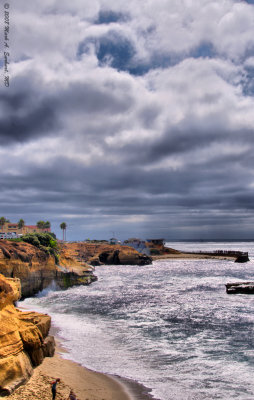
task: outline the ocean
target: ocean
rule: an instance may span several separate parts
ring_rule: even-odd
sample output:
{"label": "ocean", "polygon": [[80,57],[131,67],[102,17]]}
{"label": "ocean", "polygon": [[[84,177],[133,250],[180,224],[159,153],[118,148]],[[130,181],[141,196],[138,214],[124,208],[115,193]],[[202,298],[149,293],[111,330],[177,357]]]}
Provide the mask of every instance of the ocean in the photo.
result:
{"label": "ocean", "polygon": [[250,262],[242,264],[224,260],[161,260],[147,266],[110,266],[96,267],[95,273],[98,277],[98,281],[89,286],[74,287],[64,291],[56,291],[53,286],[42,292],[39,296],[19,302],[20,306],[50,314],[54,326],[58,327],[58,333],[68,351],[64,356],[94,370],[135,380],[151,389],[151,394],[158,400],[179,400],[228,399],[249,400],[254,398],[254,297],[246,294],[226,295],[225,286],[227,282],[254,280],[254,242],[175,242],[166,244],[176,249],[189,251],[226,249],[249,251]]}

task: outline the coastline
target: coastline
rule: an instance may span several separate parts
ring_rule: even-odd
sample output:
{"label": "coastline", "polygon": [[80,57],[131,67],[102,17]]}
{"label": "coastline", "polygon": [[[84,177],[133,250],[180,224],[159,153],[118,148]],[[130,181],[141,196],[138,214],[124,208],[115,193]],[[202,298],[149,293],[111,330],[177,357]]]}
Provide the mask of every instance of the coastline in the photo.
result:
{"label": "coastline", "polygon": [[102,373],[91,370],[71,360],[64,358],[64,353],[69,353],[64,347],[62,342],[57,335],[58,328],[53,326],[51,329],[50,334],[54,336],[56,341],[56,351],[54,356],[45,358],[42,364],[35,368],[32,376],[26,384],[21,386],[13,393],[7,397],[11,400],[31,400],[36,398],[38,400],[52,400],[51,389],[51,382],[57,378],[62,380],[58,383],[56,400],[67,400],[71,389],[75,392],[78,400],[156,400],[150,394],[150,390],[137,382],[117,376]]}

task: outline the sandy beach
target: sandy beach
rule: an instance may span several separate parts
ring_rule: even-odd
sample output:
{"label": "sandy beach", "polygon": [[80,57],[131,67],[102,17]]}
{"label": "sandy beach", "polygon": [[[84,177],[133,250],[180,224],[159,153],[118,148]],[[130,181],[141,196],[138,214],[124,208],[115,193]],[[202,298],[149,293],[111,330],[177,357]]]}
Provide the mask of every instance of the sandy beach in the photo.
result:
{"label": "sandy beach", "polygon": [[62,355],[67,352],[57,334],[59,328],[51,326],[50,334],[54,336],[56,341],[56,349],[54,357],[49,357],[45,358],[42,364],[35,368],[32,376],[26,384],[21,386],[12,394],[7,398],[11,400],[52,400],[51,388],[51,384],[56,378],[60,378],[60,382],[57,387],[57,391],[56,400],[68,400],[70,391],[73,390],[77,397],[77,400],[147,400],[152,399],[147,388],[140,384],[134,381],[118,377],[111,376],[90,370],[73,361],[63,358]]}
{"label": "sandy beach", "polygon": [[35,369],[33,375],[27,384],[20,387],[8,398],[12,400],[30,400],[34,399],[43,400],[48,400],[52,399],[51,390],[51,383],[55,378],[60,378],[61,380],[57,388],[56,400],[67,400],[71,389],[75,392],[78,400],[131,400],[132,396],[128,392],[126,387],[116,380],[103,374],[91,371],[71,361],[62,358],[58,350],[53,358],[45,358],[42,364]]}

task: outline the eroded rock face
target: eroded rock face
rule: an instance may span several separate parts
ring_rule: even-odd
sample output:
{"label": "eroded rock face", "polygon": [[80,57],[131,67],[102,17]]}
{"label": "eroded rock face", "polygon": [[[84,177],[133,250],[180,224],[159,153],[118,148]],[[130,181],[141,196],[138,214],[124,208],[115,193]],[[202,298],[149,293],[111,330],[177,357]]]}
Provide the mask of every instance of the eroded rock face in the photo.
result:
{"label": "eroded rock face", "polygon": [[48,286],[55,276],[56,271],[56,267],[54,258],[43,251],[30,244],[22,242],[12,242],[5,240],[0,242],[0,273],[7,277],[14,277],[20,279],[22,287],[22,296],[26,297],[34,294]]}
{"label": "eroded rock face", "polygon": [[151,264],[152,261],[151,258],[136,251],[134,248],[126,246],[105,244],[98,244],[82,242],[76,243],[65,243],[61,245],[60,260],[61,265],[62,263],[62,258],[67,259],[77,259],[84,262],[94,266],[106,264],[109,265],[144,265]]}
{"label": "eroded rock face", "polygon": [[32,296],[50,285],[50,283],[54,280],[61,289],[67,288],[71,286],[78,285],[88,284],[97,279],[96,278],[85,263],[80,262],[77,258],[72,257],[67,254],[62,256],[60,266],[56,265],[54,257],[48,254],[36,247],[30,244],[22,242],[16,242],[5,240],[0,240],[0,273],[7,277],[17,278],[20,279],[22,288],[22,297],[27,297]]}
{"label": "eroded rock face", "polygon": [[14,307],[13,303],[19,299],[21,294],[20,280],[7,278],[0,274],[0,395],[8,395],[17,387],[28,380],[33,371],[33,366],[39,365],[45,356],[52,356],[54,353],[54,338],[48,335],[51,320],[49,316],[33,312],[22,312]]}

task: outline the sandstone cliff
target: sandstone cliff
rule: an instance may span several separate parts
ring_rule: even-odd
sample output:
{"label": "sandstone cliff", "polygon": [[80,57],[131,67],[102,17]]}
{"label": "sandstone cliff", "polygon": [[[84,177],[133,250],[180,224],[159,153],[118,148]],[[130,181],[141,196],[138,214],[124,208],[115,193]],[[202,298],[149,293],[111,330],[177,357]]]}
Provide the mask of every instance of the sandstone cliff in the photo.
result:
{"label": "sandstone cliff", "polygon": [[33,371],[33,366],[39,365],[45,356],[53,356],[54,352],[54,337],[47,336],[50,328],[50,316],[32,312],[22,312],[16,309],[13,303],[19,299],[21,295],[21,290],[20,281],[17,279],[6,278],[0,274],[0,396],[8,395],[17,387],[28,380]]}
{"label": "sandstone cliff", "polygon": [[145,255],[141,254],[131,247],[119,245],[113,245],[102,243],[94,244],[96,243],[78,242],[73,243],[65,243],[61,244],[60,249],[60,264],[64,265],[66,261],[70,266],[71,260],[81,263],[87,263],[94,266],[101,265],[144,265],[151,264],[152,261],[151,258]]}
{"label": "sandstone cliff", "polygon": [[93,274],[92,266],[107,264],[122,265],[144,265],[152,263],[151,258],[141,254],[131,247],[118,245],[100,244],[92,244],[84,242],[70,243],[65,243],[59,244],[59,265],[55,265],[55,258],[44,251],[28,243],[4,240],[0,240],[0,273],[7,277],[16,278],[20,278],[22,289],[22,297],[32,296],[48,286],[53,280],[62,289],[75,285],[80,285],[89,284],[98,278]]}
{"label": "sandstone cliff", "polygon": [[61,288],[66,288],[75,285],[88,284],[97,279],[87,265],[74,259],[65,259],[63,255],[61,260],[64,266],[64,268],[55,264],[55,258],[44,251],[28,243],[2,240],[0,242],[0,273],[7,277],[18,278],[20,279],[22,288],[22,296],[25,297],[31,296],[48,286],[52,281],[56,281],[57,285]]}

